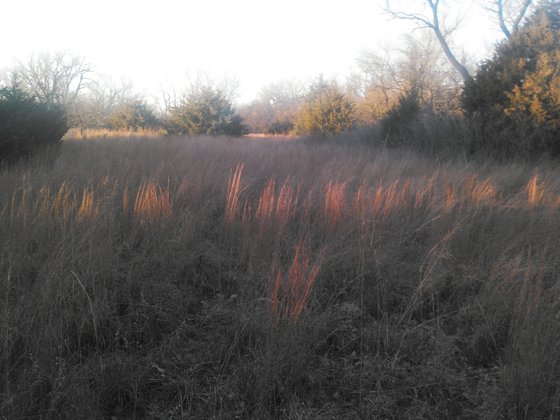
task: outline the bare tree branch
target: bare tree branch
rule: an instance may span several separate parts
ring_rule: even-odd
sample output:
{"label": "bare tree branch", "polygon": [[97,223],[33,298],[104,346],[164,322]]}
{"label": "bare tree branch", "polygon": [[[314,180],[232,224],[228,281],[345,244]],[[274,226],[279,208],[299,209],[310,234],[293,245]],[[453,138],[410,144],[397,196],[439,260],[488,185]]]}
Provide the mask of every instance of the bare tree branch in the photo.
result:
{"label": "bare tree branch", "polygon": [[517,32],[519,28],[519,26],[522,20],[525,16],[529,7],[531,6],[532,2],[532,0],[525,0],[522,5],[517,16],[514,21],[512,28],[513,32]]}
{"label": "bare tree branch", "polygon": [[[521,23],[533,2],[532,0],[523,0],[520,5],[519,2],[513,2],[505,0],[495,0],[494,2],[496,7],[495,9],[488,7],[484,7],[488,10],[497,15],[499,27],[507,38],[511,37],[512,34],[518,31]],[[508,28],[508,20],[512,26]]]}
{"label": "bare tree branch", "polygon": [[[418,27],[431,29],[434,33],[445,55],[454,68],[458,71],[465,83],[472,81],[472,77],[466,67],[457,59],[448,42],[447,37],[450,33],[450,31],[445,30],[440,23],[440,13],[439,8],[440,4],[440,0],[423,0],[425,5],[429,8],[429,16],[419,13],[411,13],[399,11],[392,7],[390,0],[386,0],[386,10],[388,14],[397,19],[405,20],[409,20],[417,23]],[[458,23],[453,28],[451,32],[457,28]]]}
{"label": "bare tree branch", "polygon": [[504,0],[496,0],[498,21],[500,28],[505,35],[509,38],[511,35],[511,33],[507,27],[504,17]]}

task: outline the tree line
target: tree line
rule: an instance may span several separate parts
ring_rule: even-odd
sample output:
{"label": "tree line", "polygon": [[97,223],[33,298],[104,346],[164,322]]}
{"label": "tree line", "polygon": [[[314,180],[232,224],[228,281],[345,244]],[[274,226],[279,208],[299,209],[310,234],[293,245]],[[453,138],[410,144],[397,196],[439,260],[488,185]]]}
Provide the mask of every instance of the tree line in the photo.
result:
{"label": "tree line", "polygon": [[155,109],[126,82],[115,83],[99,77],[84,59],[65,53],[36,55],[5,72],[0,80],[0,155],[6,160],[29,155],[41,145],[56,144],[67,129],[107,128],[117,130],[162,129],[171,134],[241,135],[250,131],[272,134],[310,134],[327,138],[357,127],[376,127],[375,136],[387,146],[418,145],[428,141],[434,149],[433,137],[449,135],[448,127],[462,127],[453,133],[465,140],[446,139],[447,147],[455,142],[468,152],[485,152],[501,157],[555,155],[560,154],[560,0],[544,0],[535,4],[530,0],[496,0],[485,3],[504,35],[491,57],[476,66],[461,57],[453,47],[452,36],[460,23],[450,20],[447,11],[453,4],[437,0],[417,0],[407,3],[387,0],[385,10],[390,17],[410,21],[423,30],[405,37],[399,47],[361,53],[357,60],[358,71],[348,77],[345,84],[320,77],[307,84],[296,81],[281,81],[264,87],[255,101],[238,108],[234,106],[235,83],[221,83],[199,78],[182,91],[164,90],[160,109]]}

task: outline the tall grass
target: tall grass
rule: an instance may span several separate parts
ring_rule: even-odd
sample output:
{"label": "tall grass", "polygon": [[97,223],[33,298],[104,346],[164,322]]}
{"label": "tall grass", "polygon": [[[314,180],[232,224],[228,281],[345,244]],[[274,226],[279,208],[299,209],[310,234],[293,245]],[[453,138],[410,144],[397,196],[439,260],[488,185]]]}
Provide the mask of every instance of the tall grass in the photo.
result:
{"label": "tall grass", "polygon": [[237,166],[228,181],[228,189],[226,203],[226,207],[225,216],[226,222],[231,222],[235,219],[238,212],[239,200],[239,196],[241,189],[241,183],[240,183],[244,165],[241,163],[237,165]]}
{"label": "tall grass", "polygon": [[9,418],[41,417],[226,418],[448,418],[460,417],[551,418],[560,415],[559,254],[559,172],[552,164],[529,165],[431,160],[407,151],[366,148],[358,144],[316,144],[212,138],[114,139],[66,140],[54,165],[36,162],[0,169],[0,337],[0,415]]}
{"label": "tall grass", "polygon": [[302,314],[309,299],[315,282],[317,279],[321,265],[320,258],[311,265],[310,252],[304,241],[302,240],[296,244],[294,254],[293,260],[285,276],[280,269],[275,269],[276,273],[273,275],[274,281],[270,298],[272,312],[278,317],[284,318],[296,322]]}

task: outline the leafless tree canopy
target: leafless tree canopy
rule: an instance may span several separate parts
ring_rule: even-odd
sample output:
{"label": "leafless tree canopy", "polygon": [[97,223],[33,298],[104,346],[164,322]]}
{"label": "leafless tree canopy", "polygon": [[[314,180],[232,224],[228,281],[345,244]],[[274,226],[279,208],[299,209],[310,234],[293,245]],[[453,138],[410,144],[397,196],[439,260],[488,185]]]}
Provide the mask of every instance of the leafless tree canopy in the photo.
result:
{"label": "leafless tree canopy", "polygon": [[488,6],[484,5],[487,10],[496,15],[501,30],[504,34],[508,38],[519,29],[520,25],[527,13],[533,3],[533,0],[494,0],[492,5]]}
{"label": "leafless tree canopy", "polygon": [[285,79],[270,84],[262,88],[257,98],[251,103],[240,108],[240,112],[244,117],[248,126],[254,131],[259,132],[264,132],[270,129],[273,124],[278,122],[289,123],[294,121],[296,117],[298,109],[304,98],[306,93],[306,88],[305,83],[294,79]]}
{"label": "leafless tree canopy", "polygon": [[406,35],[399,48],[389,45],[380,50],[363,51],[358,58],[357,63],[360,72],[353,74],[349,81],[349,90],[352,96],[357,98],[358,117],[367,122],[375,121],[385,115],[394,105],[400,97],[413,89],[417,91],[421,102],[432,109],[443,112],[452,112],[458,108],[461,78],[447,60],[433,34],[428,32],[420,32]]}
{"label": "leafless tree canopy", "polygon": [[161,115],[169,115],[171,110],[180,106],[184,103],[187,97],[200,91],[209,88],[218,90],[228,101],[233,103],[237,97],[240,83],[235,77],[229,77],[225,76],[217,80],[209,74],[205,72],[199,72],[195,74],[186,74],[185,79],[185,83],[182,87],[178,87],[171,85],[161,85],[160,92],[160,99],[159,106]]}
{"label": "leafless tree canopy", "polygon": [[[446,13],[451,7],[452,0],[416,0],[412,1],[386,0],[385,10],[393,18],[412,21],[420,28],[427,28],[433,31],[447,59],[458,72],[465,83],[472,81],[472,77],[464,64],[459,60],[457,55],[450,46],[450,38],[453,32],[460,26],[463,16],[459,16],[451,23],[445,19],[450,14]],[[523,19],[526,15],[532,3],[532,0],[494,0],[490,1],[482,0],[483,7],[496,15],[498,19],[498,23],[503,33],[508,37],[513,33],[517,31]]]}
{"label": "leafless tree canopy", "polygon": [[92,71],[90,66],[83,58],[72,55],[59,52],[54,54],[43,53],[38,55],[32,56],[26,61],[21,61],[14,71],[14,77],[22,86],[26,90],[41,101],[50,104],[67,105],[75,100],[81,90],[85,88],[90,80],[89,77]]}
{"label": "leafless tree canopy", "polygon": [[88,128],[98,128],[106,125],[108,116],[117,108],[121,105],[143,99],[139,95],[134,93],[134,87],[130,81],[122,80],[117,82],[108,78],[101,77],[94,81],[88,82],[87,89],[83,90],[76,98],[66,105],[67,113],[70,124],[81,129]]}
{"label": "leafless tree canopy", "polygon": [[431,29],[435,35],[445,55],[454,68],[459,72],[464,82],[468,82],[473,79],[466,67],[458,60],[456,55],[452,50],[449,43],[449,38],[454,31],[458,28],[461,22],[461,16],[451,25],[445,25],[443,22],[442,4],[446,3],[439,0],[422,0],[422,6],[421,10],[409,12],[401,5],[397,5],[398,2],[386,0],[386,11],[392,16],[397,19],[409,20],[415,22],[419,27]]}

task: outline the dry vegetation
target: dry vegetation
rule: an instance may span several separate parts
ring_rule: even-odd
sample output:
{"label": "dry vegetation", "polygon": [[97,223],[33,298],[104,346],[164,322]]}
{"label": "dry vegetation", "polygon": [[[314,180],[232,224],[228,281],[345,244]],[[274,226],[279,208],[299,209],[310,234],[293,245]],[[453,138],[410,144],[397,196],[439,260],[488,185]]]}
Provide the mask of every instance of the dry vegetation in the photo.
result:
{"label": "dry vegetation", "polygon": [[560,416],[560,339],[558,274],[560,267],[560,172],[551,165],[440,162],[403,151],[377,150],[357,144],[315,144],[210,138],[65,140],[59,158],[51,166],[38,161],[2,169],[0,173],[0,338],[0,418],[92,418],[96,417],[139,418],[535,418]]}

